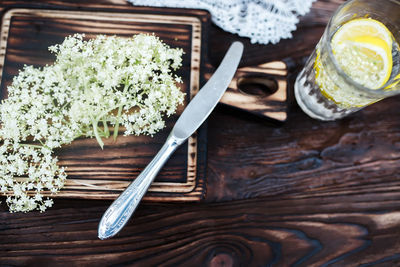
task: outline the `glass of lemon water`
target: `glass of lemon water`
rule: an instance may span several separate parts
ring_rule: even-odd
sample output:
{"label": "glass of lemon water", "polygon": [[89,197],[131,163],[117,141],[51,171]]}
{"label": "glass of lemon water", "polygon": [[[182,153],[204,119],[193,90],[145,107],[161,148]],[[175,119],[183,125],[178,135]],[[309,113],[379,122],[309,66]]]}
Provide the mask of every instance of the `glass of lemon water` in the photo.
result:
{"label": "glass of lemon water", "polygon": [[324,33],[315,49],[297,78],[294,86],[296,101],[306,114],[314,118],[322,120],[333,120],[341,118],[362,108],[386,97],[400,93],[400,0],[351,0],[341,5],[330,20]]}

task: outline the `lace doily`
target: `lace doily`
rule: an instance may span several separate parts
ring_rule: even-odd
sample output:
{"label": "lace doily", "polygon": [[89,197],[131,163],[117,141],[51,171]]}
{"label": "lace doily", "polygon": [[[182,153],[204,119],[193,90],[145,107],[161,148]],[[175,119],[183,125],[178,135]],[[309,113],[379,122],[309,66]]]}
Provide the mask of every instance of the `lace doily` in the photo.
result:
{"label": "lace doily", "polygon": [[298,16],[306,14],[315,0],[127,0],[135,5],[148,6],[189,8],[206,9],[211,13],[213,22],[224,30],[238,35],[244,37],[249,37],[252,43],[256,43],[265,44],[270,43],[275,44],[281,39],[285,39],[293,37],[291,32],[296,29],[296,25],[299,21]]}

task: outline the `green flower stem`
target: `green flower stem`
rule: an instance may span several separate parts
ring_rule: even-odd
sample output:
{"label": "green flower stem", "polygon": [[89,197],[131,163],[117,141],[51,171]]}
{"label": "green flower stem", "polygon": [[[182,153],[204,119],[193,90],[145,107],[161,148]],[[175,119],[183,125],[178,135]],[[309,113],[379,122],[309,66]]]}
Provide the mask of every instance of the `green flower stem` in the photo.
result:
{"label": "green flower stem", "polygon": [[107,139],[110,135],[110,134],[107,122],[103,117],[102,123],[103,123],[105,136]]}
{"label": "green flower stem", "polygon": [[99,121],[110,112],[120,107],[123,107],[124,105],[125,104],[120,104],[118,105],[117,105],[107,110],[102,113],[97,117],[96,118],[97,121]]}
{"label": "green flower stem", "polygon": [[[120,105],[118,108],[118,110],[115,124],[114,129],[113,138],[115,142],[118,135],[120,120],[121,115],[122,111],[124,105]],[[127,89],[129,88],[128,81],[127,79],[126,79],[123,91],[123,94],[126,94]]]}
{"label": "green flower stem", "polygon": [[98,121],[93,120],[92,123],[94,134],[97,141],[101,148],[102,150],[104,146],[104,144],[98,131]]}
{"label": "green flower stem", "polygon": [[74,135],[73,140],[77,139],[83,136],[87,137],[87,134],[90,129],[90,128],[86,126],[87,127],[83,127],[79,130],[80,131],[75,134],[77,135]]}
{"label": "green flower stem", "polygon": [[119,127],[119,123],[121,122],[119,122],[122,110],[122,107],[119,107],[117,115],[116,122],[114,127],[113,138],[115,142],[116,140],[116,139],[118,135]]}
{"label": "green flower stem", "polygon": [[23,146],[37,148],[42,148],[45,147],[41,145],[27,144],[19,144],[19,146]]}
{"label": "green flower stem", "polygon": [[82,133],[75,135],[73,138],[73,140],[75,140],[83,136],[86,136],[86,134],[80,134]]}

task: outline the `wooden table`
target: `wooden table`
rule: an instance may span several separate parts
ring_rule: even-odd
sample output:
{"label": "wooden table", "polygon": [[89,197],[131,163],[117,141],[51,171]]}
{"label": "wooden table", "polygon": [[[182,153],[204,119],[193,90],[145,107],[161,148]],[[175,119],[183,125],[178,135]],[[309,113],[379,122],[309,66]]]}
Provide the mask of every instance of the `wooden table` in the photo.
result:
{"label": "wooden table", "polygon": [[[294,102],[292,85],[289,89],[290,108],[287,121],[279,125],[221,106],[217,107],[208,120],[207,197],[200,203],[172,204],[143,203],[137,211],[134,218],[117,237],[102,241],[97,238],[98,221],[112,201],[68,200],[57,200],[55,206],[44,213],[10,214],[3,202],[0,211],[0,266],[24,265],[47,266],[159,265],[206,266],[359,266],[391,266],[400,265],[400,174],[397,168],[400,164],[400,126],[399,97],[388,98],[338,122],[320,122],[307,117]],[[329,18],[342,0],[319,0],[314,4],[310,13],[303,17],[292,40],[282,40],[278,45],[251,45],[248,40],[225,32],[215,26],[211,26],[209,50],[210,62],[216,66],[230,43],[238,39],[245,43],[245,53],[240,65],[244,66],[285,59],[289,62],[291,82],[319,39]],[[46,0],[40,2],[44,7],[57,5],[69,8],[130,8],[124,0],[72,0],[66,1]],[[3,4],[17,4],[25,2],[2,0]]]}

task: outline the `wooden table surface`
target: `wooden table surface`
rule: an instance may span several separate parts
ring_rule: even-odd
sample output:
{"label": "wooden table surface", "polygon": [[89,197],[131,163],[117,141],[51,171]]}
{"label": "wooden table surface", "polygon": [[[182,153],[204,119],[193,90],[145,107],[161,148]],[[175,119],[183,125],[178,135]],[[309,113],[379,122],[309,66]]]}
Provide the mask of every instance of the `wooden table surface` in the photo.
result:
{"label": "wooden table surface", "polygon": [[[117,237],[102,241],[97,238],[97,226],[100,218],[111,202],[83,200],[56,200],[55,206],[44,213],[10,214],[3,202],[0,211],[0,265],[75,266],[131,265],[208,266],[400,266],[400,148],[400,124],[399,97],[388,98],[340,121],[322,122],[311,119],[302,112],[293,99],[292,84],[289,89],[290,108],[287,121],[279,125],[219,105],[208,120],[208,145],[207,190],[205,199],[200,203],[171,204],[142,203],[134,217]],[[276,45],[251,45],[248,40],[225,32],[215,26],[211,27],[208,47],[210,62],[217,65],[232,40],[240,40],[245,43],[245,52],[241,65],[245,66],[285,59],[289,62],[291,82],[319,39],[330,16],[342,0],[320,0],[313,4],[312,11],[302,18],[292,39],[282,41]],[[70,0],[66,1],[47,0],[36,3],[45,6],[65,6],[71,8],[130,8],[124,0]],[[19,4],[25,2],[2,0],[3,4]]]}

